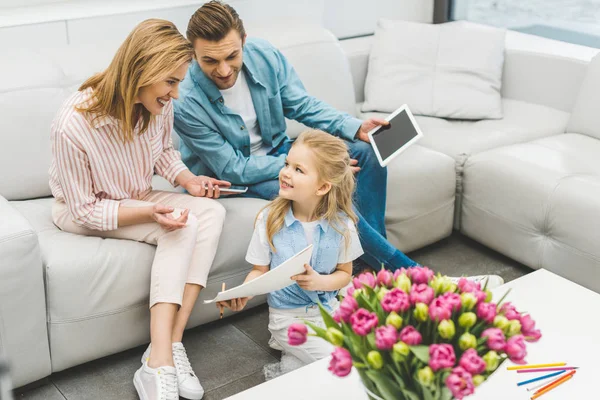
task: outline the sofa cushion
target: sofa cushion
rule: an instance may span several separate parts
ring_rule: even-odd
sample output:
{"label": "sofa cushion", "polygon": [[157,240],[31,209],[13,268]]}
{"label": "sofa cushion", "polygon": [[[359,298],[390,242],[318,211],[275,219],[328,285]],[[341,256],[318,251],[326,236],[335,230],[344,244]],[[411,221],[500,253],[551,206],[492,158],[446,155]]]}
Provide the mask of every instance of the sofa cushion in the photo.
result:
{"label": "sofa cushion", "polygon": [[600,166],[598,159],[600,152],[600,141],[584,135],[570,133],[488,151],[472,156],[464,166],[464,188],[462,204],[462,231],[469,236],[498,251],[533,268],[545,268],[596,291],[600,291],[600,206]]}
{"label": "sofa cushion", "polygon": [[365,100],[363,111],[391,112],[406,103],[414,114],[459,119],[502,118],[501,87],[504,56],[505,30],[463,21],[436,25],[397,20],[379,20],[370,56],[365,88]]}
{"label": "sofa cushion", "polygon": [[3,54],[0,71],[0,168],[4,171],[19,171],[19,173],[5,173],[0,180],[0,193],[9,200],[46,196],[50,194],[48,182],[48,170],[50,163],[50,125],[54,117],[55,112],[65,98],[65,94],[60,85],[63,79],[63,73],[59,66],[36,51],[23,49],[7,49]]}
{"label": "sofa cushion", "polygon": [[[568,113],[544,106],[511,99],[503,99],[504,118],[499,120],[482,120],[476,121],[450,120],[432,117],[416,116],[416,120],[424,135],[419,144],[446,154],[456,159],[494,148],[533,140],[553,135],[564,133],[569,116]],[[364,118],[374,116],[383,117],[388,115],[381,113],[363,113]]]}
{"label": "sofa cushion", "polygon": [[454,160],[446,155],[421,146],[417,144],[410,147],[388,165],[387,196],[387,203],[385,220],[388,239],[394,245],[405,252],[414,250],[435,242],[451,234],[454,215],[455,187],[456,174]]}
{"label": "sofa cushion", "polygon": [[[25,216],[38,234],[46,280],[47,307],[53,372],[142,344],[148,340],[148,311],[150,272],[155,250],[154,246],[134,241],[82,236],[61,231],[53,223],[51,218],[52,198],[11,202],[14,207]],[[251,267],[243,259],[253,231],[254,217],[266,201],[254,199],[225,199],[221,201],[228,211],[217,254],[207,285],[191,318],[189,327],[214,319],[217,312],[216,308],[203,306],[201,300],[214,297],[224,281],[229,287],[240,284]],[[114,329],[120,330],[120,340],[113,340]]]}
{"label": "sofa cushion", "polygon": [[600,54],[592,59],[589,65],[578,95],[567,129],[570,132],[580,133],[600,139],[600,112],[598,112],[598,106],[600,103]]}

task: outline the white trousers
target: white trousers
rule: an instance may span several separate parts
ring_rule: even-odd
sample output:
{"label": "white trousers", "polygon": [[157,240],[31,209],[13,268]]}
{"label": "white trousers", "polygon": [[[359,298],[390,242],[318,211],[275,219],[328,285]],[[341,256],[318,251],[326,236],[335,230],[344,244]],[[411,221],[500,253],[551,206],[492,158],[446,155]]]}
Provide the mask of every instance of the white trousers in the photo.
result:
{"label": "white trousers", "polygon": [[[281,309],[269,308],[269,323],[268,328],[272,335],[270,343],[271,347],[282,351],[295,357],[304,363],[308,364],[328,356],[332,353],[335,347],[325,340],[314,336],[309,336],[307,341],[303,345],[297,346],[292,346],[288,344],[288,327],[294,323],[304,323],[304,321],[308,321],[319,327],[326,329],[326,327],[319,310],[318,306],[307,307],[292,309]],[[338,300],[333,300],[331,304],[334,312],[339,306]],[[313,331],[308,327],[309,332]]]}
{"label": "white trousers", "polygon": [[225,217],[225,208],[217,201],[212,199],[196,197],[187,194],[161,191],[152,191],[138,200],[128,199],[120,201],[121,207],[144,207],[159,203],[165,205],[174,207],[173,215],[177,217],[186,209],[190,210],[186,227],[170,232],[166,231],[156,222],[125,226],[109,231],[101,231],[85,228],[74,223],[65,203],[61,201],[55,201],[52,212],[54,223],[63,231],[83,235],[140,241],[157,246],[151,272],[150,307],[158,303],[172,303],[181,305],[186,282],[206,287],[207,277],[214,260]]}

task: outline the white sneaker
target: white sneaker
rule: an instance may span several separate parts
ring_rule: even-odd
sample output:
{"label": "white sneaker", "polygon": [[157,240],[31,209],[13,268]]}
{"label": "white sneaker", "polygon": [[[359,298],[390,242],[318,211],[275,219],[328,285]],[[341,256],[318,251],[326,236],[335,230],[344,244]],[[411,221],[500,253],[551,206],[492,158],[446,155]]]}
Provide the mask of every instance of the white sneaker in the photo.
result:
{"label": "white sneaker", "polygon": [[[464,278],[468,280],[476,283],[480,283],[482,289],[485,287],[490,290],[495,288],[505,283],[502,277],[498,275],[478,275],[476,276],[465,276]],[[458,282],[462,277],[449,277],[453,283],[458,284]],[[487,286],[485,285],[487,280]]]}
{"label": "white sneaker", "polygon": [[155,369],[148,367],[147,362],[144,362],[140,369],[135,372],[133,382],[138,394],[140,400],[179,400],[176,369],[173,367],[167,366],[159,367]]}
{"label": "white sneaker", "polygon": [[273,336],[271,336],[268,342],[269,346],[274,349],[279,351],[283,351],[283,347],[275,340]]}
{"label": "white sneaker", "polygon": [[[204,390],[192,368],[183,345],[180,341],[172,344],[173,358],[177,375],[179,394],[181,397],[192,400],[199,400],[203,398]],[[148,360],[150,354],[151,346],[150,344],[142,356],[142,363]]]}

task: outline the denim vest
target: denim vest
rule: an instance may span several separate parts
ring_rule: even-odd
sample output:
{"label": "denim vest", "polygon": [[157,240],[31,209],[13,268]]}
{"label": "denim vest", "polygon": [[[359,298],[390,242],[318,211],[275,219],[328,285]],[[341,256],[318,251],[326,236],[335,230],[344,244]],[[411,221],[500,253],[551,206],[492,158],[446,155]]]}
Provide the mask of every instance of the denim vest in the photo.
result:
{"label": "denim vest", "polygon": [[[313,251],[310,266],[321,275],[329,275],[336,270],[340,248],[344,242],[344,237],[334,229],[330,225],[326,220],[320,219],[313,233]],[[275,268],[308,246],[303,226],[300,221],[295,218],[290,207],[285,217],[283,228],[273,236],[273,242],[276,252],[270,251],[271,259],[270,270]],[[301,288],[295,283],[285,288],[268,294],[268,303],[270,307],[282,309],[289,309],[314,306],[319,302],[331,312],[330,300],[335,298],[338,291],[308,291]],[[262,223],[266,224],[268,209],[262,219]]]}

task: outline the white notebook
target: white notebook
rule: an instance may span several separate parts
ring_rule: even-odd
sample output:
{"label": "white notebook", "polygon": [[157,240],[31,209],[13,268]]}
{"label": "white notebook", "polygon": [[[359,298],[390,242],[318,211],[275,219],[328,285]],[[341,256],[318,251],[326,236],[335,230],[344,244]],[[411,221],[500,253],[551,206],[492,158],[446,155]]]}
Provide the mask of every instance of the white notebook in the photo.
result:
{"label": "white notebook", "polygon": [[220,292],[213,300],[205,300],[204,304],[233,299],[259,295],[269,293],[284,288],[296,282],[290,277],[305,272],[305,264],[310,264],[313,244],[307,247],[280,265],[255,279],[233,288]]}

